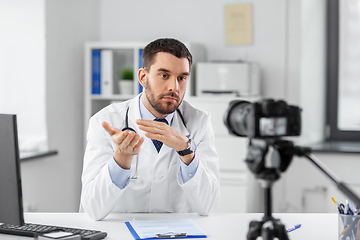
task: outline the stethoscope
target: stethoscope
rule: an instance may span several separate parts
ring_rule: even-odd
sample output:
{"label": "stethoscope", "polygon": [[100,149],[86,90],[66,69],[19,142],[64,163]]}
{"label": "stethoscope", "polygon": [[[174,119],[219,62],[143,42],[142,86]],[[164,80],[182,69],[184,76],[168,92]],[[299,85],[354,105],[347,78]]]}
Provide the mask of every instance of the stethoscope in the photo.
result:
{"label": "stethoscope", "polygon": [[[124,131],[132,131],[136,133],[136,132],[133,128],[129,127],[128,120],[128,118],[129,106],[128,106],[125,117],[125,127],[121,130]],[[140,177],[137,175],[138,167],[138,162],[139,162],[137,158],[136,163],[135,172],[133,176],[132,175],[131,179],[137,179]],[[176,110],[180,117],[182,122],[185,127],[186,128],[188,127],[186,126],[184,118],[182,114],[179,109],[176,109]]]}

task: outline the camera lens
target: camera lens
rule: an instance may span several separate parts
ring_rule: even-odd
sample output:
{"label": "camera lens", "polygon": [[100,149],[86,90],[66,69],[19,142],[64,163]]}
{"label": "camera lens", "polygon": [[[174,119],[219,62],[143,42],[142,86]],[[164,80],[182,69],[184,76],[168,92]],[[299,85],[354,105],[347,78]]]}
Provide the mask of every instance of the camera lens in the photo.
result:
{"label": "camera lens", "polygon": [[229,107],[226,111],[223,118],[225,124],[230,134],[242,137],[255,138],[278,138],[284,136],[299,136],[301,128],[301,110],[299,107],[288,105],[285,101],[281,100],[276,101],[272,99],[266,99],[261,101],[252,103],[240,100],[235,100],[229,103]]}
{"label": "camera lens", "polygon": [[250,109],[251,104],[247,101],[235,100],[230,103],[229,107],[225,113],[224,116],[224,122],[228,129],[230,133],[239,136],[247,136],[248,134],[248,128],[247,119],[249,115]]}

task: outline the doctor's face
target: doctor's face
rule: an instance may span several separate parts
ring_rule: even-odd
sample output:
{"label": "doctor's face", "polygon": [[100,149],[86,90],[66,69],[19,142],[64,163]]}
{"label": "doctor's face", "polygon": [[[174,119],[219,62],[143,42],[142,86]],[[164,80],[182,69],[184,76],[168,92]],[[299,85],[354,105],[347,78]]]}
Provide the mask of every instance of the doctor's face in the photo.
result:
{"label": "doctor's face", "polygon": [[154,63],[150,67],[150,69],[139,69],[139,79],[141,84],[145,89],[144,94],[147,99],[143,99],[144,104],[153,115],[157,117],[164,117],[170,113],[174,112],[182,102],[186,89],[190,72],[189,61],[185,58],[178,58],[168,53],[160,52],[156,54]]}

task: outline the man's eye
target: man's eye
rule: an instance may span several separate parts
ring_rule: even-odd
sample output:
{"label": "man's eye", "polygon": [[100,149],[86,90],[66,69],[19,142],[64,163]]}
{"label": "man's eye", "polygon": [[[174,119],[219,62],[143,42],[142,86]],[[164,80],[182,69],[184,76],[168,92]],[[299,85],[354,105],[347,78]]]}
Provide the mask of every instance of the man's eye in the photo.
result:
{"label": "man's eye", "polygon": [[186,76],[185,76],[181,76],[177,78],[181,81],[188,79],[187,78]]}
{"label": "man's eye", "polygon": [[169,76],[168,75],[164,74],[161,74],[160,77],[165,79]]}

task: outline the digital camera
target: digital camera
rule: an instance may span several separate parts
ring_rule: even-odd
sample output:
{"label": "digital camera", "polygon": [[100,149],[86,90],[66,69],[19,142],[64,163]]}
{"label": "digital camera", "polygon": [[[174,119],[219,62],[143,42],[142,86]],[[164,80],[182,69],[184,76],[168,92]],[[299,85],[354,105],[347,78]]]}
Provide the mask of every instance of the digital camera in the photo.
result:
{"label": "digital camera", "polygon": [[296,106],[288,105],[285,101],[281,100],[276,101],[272,99],[266,99],[252,103],[240,100],[235,100],[230,102],[229,106],[224,115],[224,122],[230,133],[230,134],[250,138],[275,138],[285,136],[299,136],[301,133],[301,109]]}

